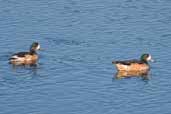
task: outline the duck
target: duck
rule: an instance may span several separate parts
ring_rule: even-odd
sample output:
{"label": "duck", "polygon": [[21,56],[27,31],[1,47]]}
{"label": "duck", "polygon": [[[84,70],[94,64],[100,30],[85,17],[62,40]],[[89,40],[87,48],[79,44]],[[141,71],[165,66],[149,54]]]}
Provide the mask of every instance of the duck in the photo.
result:
{"label": "duck", "polygon": [[131,60],[119,61],[112,61],[112,65],[113,64],[115,65],[117,70],[120,71],[146,71],[150,70],[150,66],[148,62],[150,61],[153,62],[155,61],[153,60],[151,55],[149,54],[142,54],[140,58],[140,60],[135,59]]}
{"label": "duck", "polygon": [[30,45],[30,50],[27,52],[19,52],[14,54],[9,58],[9,62],[10,64],[19,65],[24,65],[35,64],[37,61],[39,57],[37,53],[38,50],[40,50],[40,44],[37,42],[33,42],[31,46]]}

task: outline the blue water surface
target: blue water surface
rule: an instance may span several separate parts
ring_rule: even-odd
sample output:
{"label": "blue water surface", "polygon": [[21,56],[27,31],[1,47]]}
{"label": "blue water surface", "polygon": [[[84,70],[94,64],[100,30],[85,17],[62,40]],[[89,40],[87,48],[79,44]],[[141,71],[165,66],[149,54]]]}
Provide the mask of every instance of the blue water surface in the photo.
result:
{"label": "blue water surface", "polygon": [[[171,41],[171,0],[21,0],[0,0],[0,50],[1,48],[0,59],[0,114],[171,114],[171,83],[170,76],[171,72],[170,67],[171,61],[170,57]],[[119,60],[139,58],[142,53],[150,53],[157,62],[151,64],[151,70],[148,79],[144,79],[141,77],[137,77],[118,79],[115,78],[116,70],[112,64],[112,60]],[[8,58],[12,53],[20,51],[27,51],[33,41],[38,41],[44,50],[39,52],[40,58],[37,66],[21,66],[15,67],[8,64]]]}

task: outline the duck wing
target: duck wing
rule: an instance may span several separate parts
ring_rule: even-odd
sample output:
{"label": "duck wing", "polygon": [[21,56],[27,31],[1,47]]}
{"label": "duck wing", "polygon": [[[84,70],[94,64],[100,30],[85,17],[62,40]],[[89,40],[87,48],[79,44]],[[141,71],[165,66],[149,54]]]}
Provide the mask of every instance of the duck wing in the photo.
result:
{"label": "duck wing", "polygon": [[132,60],[119,61],[114,61],[111,63],[116,64],[131,65],[133,63],[143,64],[143,62],[139,60],[134,59]]}
{"label": "duck wing", "polygon": [[11,56],[10,59],[17,59],[21,57],[24,57],[28,54],[30,54],[30,52],[18,52],[20,53],[16,53]]}

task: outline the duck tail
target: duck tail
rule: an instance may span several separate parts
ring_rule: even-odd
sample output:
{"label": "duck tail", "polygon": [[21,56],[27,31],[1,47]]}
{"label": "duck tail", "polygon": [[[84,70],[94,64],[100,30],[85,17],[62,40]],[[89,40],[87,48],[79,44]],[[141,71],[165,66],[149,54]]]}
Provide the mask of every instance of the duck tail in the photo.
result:
{"label": "duck tail", "polygon": [[112,61],[112,64],[117,64],[119,62],[117,61]]}

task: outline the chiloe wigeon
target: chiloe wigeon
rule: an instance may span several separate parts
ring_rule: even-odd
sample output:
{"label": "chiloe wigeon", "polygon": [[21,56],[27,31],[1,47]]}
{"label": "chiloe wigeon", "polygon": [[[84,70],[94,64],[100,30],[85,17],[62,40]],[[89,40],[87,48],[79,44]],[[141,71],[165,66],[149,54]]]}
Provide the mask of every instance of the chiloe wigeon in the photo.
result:
{"label": "chiloe wigeon", "polygon": [[136,59],[132,60],[120,61],[114,61],[111,63],[115,64],[118,71],[136,71],[149,70],[150,69],[150,65],[147,63],[150,61],[154,62],[152,61],[154,61],[151,56],[150,54],[143,54],[140,59],[141,60],[134,60]]}
{"label": "chiloe wigeon", "polygon": [[30,47],[30,48],[29,52],[19,52],[12,55],[9,59],[9,63],[16,65],[22,65],[35,64],[37,61],[39,57],[38,56],[37,51],[40,50],[40,44],[38,42],[34,42]]}

